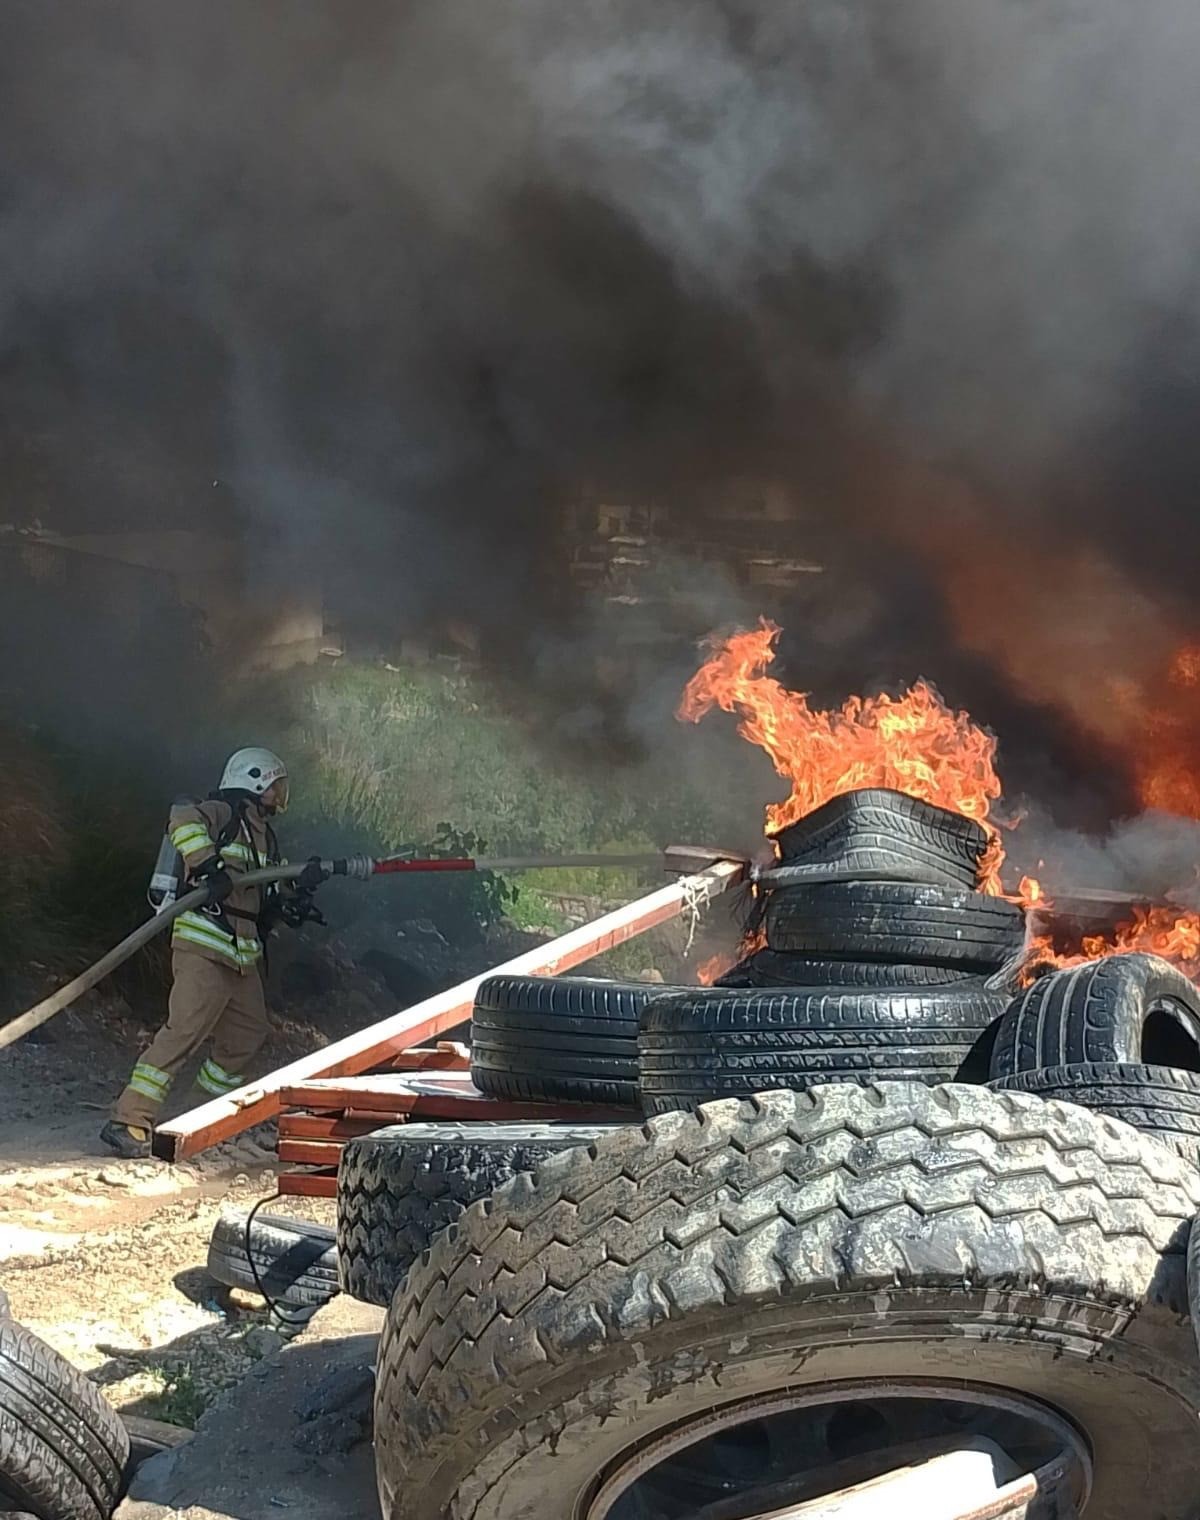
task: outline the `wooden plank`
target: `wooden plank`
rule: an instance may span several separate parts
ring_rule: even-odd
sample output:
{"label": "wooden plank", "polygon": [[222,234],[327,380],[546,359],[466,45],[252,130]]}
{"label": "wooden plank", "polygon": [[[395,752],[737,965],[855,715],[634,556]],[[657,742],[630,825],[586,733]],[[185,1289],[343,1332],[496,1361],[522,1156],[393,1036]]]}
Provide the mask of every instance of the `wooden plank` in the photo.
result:
{"label": "wooden plank", "polygon": [[163,1160],[180,1160],[274,1117],[280,1112],[282,1092],[312,1078],[357,1075],[409,1048],[427,1042],[469,1017],[478,985],[490,975],[550,975],[571,969],[725,892],[743,878],[745,862],[721,860],[708,869],[641,898],[590,924],[572,931],[277,1070],[221,1098],[214,1099],[154,1130],[153,1152]]}
{"label": "wooden plank", "polygon": [[478,1092],[468,1073],[440,1071],[404,1073],[378,1073],[359,1078],[319,1079],[283,1091],[284,1106],[343,1114],[352,1109],[368,1109],[378,1113],[404,1114],[409,1121],[432,1120],[502,1121],[508,1119],[526,1119],[539,1122],[572,1121],[606,1123],[640,1122],[640,1117],[623,1108],[586,1105],[498,1100]]}
{"label": "wooden plank", "polygon": [[337,1176],[335,1171],[317,1171],[315,1172],[287,1172],[280,1174],[277,1180],[278,1189],[281,1196],[337,1198]]}
{"label": "wooden plank", "polygon": [[472,1095],[482,1100],[468,1072],[439,1072],[384,1073],[345,1078],[318,1078],[282,1089],[281,1102],[285,1108],[300,1108],[318,1111],[343,1111],[349,1108],[387,1113],[403,1113],[411,1110],[421,1094],[432,1091],[457,1095]]}
{"label": "wooden plank", "polygon": [[963,1520],[982,1515],[995,1506],[1000,1491],[995,1472],[1011,1465],[999,1448],[982,1438],[974,1447],[946,1453],[820,1497],[760,1514],[756,1520],[893,1520],[898,1515],[920,1515],[923,1520]]}
{"label": "wooden plank", "polygon": [[404,1050],[390,1061],[392,1069],[400,1070],[433,1068],[443,1070],[469,1070],[470,1054],[468,1047],[458,1042],[438,1042],[437,1047],[421,1047]]}
{"label": "wooden plank", "polygon": [[312,1140],[344,1140],[356,1137],[393,1122],[394,1116],[382,1114],[351,1118],[344,1114],[335,1115],[283,1112],[278,1119],[279,1139]]}
{"label": "wooden plank", "polygon": [[276,1150],[279,1160],[299,1164],[318,1166],[338,1166],[343,1143],[333,1140],[323,1141],[304,1139],[291,1139],[281,1137],[277,1143]]}

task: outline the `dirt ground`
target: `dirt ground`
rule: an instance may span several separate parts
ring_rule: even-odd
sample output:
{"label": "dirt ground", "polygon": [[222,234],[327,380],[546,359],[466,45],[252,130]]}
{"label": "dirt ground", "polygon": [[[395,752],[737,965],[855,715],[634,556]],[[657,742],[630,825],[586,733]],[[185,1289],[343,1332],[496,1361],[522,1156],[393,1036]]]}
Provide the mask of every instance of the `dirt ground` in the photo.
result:
{"label": "dirt ground", "polygon": [[[198,1431],[184,1446],[141,1467],[118,1520],[161,1520],[167,1513],[258,1520],[289,1509],[301,1520],[374,1520],[378,1513],[370,1448],[369,1398],[379,1312],[337,1297],[305,1324],[280,1325],[260,1299],[221,1288],[204,1271],[210,1234],[222,1207],[245,1208],[277,1191],[273,1125],[245,1134],[180,1165],[117,1161],[100,1144],[97,1136],[115,1096],[166,1007],[148,1006],[137,1016],[119,994],[103,989],[0,1055],[0,1280],[17,1318],[95,1380],[118,1410]],[[273,1007],[273,1034],[256,1067],[266,1071],[395,1010],[395,994],[340,952],[323,981],[306,975],[304,997]],[[513,933],[501,943],[481,945],[456,965],[429,968],[442,985],[525,949],[539,936]],[[285,1199],[271,1211],[334,1223],[333,1201]],[[177,1084],[165,1112],[179,1114],[201,1101],[188,1071]],[[351,1409],[342,1409],[344,1388],[325,1386],[339,1369],[349,1380]]]}
{"label": "dirt ground", "polygon": [[[244,1207],[276,1191],[272,1131],[244,1135],[184,1165],[117,1161],[98,1144],[98,1132],[147,1029],[101,1005],[60,1016],[38,1044],[26,1040],[0,1054],[0,1278],[16,1317],[97,1380],[117,1408],[189,1426],[220,1392],[241,1380],[256,1362],[278,1350],[284,1339],[264,1307],[245,1297],[236,1303],[203,1272],[209,1236],[222,1206]],[[311,1029],[281,1024],[272,1039],[271,1065],[320,1041]],[[332,1202],[288,1200],[277,1211],[333,1222]],[[187,1080],[180,1083],[169,1109],[180,1112],[198,1101]]]}
{"label": "dirt ground", "polygon": [[310,1325],[277,1355],[263,1362],[205,1417],[192,1441],[145,1464],[138,1471],[115,1520],[226,1520],[378,1520],[369,1410],[374,1388],[373,1368],[383,1311],[339,1297],[317,1313]]}

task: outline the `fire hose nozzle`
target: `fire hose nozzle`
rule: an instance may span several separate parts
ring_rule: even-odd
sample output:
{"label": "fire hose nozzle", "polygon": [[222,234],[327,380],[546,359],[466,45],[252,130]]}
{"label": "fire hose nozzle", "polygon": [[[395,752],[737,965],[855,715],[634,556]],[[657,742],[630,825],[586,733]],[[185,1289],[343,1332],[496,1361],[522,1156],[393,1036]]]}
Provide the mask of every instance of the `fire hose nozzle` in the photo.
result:
{"label": "fire hose nozzle", "polygon": [[322,862],[323,868],[332,876],[344,876],[350,879],[365,881],[370,879],[374,873],[375,865],[373,858],[362,854],[358,854],[349,857]]}

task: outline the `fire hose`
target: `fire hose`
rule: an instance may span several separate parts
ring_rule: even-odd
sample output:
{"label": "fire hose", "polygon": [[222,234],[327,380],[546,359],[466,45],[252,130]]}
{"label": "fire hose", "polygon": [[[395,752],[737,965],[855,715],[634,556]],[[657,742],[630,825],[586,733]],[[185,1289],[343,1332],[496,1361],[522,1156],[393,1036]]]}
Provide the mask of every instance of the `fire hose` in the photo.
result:
{"label": "fire hose", "polygon": [[[691,871],[723,859],[743,859],[738,853],[676,845],[658,854],[582,854],[547,857],[446,857],[418,858],[402,855],[377,859],[362,854],[320,863],[327,876],[366,881],[378,876],[440,872],[491,872],[573,867],[597,867],[618,868],[663,866],[666,870]],[[139,927],[66,985],[0,1028],[0,1049],[6,1048],[71,1005],[162,932],[182,913],[207,905],[210,891],[204,886],[183,895]],[[237,876],[238,886],[270,885],[297,879],[305,868],[305,863],[267,867]]]}

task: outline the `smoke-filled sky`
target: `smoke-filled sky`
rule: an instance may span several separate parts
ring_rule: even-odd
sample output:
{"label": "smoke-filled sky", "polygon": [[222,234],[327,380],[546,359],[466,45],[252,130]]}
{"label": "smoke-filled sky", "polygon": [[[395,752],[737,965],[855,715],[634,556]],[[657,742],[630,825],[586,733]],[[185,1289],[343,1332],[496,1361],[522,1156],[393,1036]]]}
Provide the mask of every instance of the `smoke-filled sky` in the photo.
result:
{"label": "smoke-filled sky", "polygon": [[[45,0],[3,0],[0,87],[0,522],[39,513],[66,527],[237,520],[263,577],[319,566],[335,603],[414,623],[454,601],[505,643],[560,669],[573,634],[553,553],[561,502],[584,482],[676,502],[748,474],[786,487],[831,569],[815,606],[798,610],[784,647],[795,681],[828,695],[925,674],[995,727],[1029,785],[1069,778],[1103,812],[1126,806],[1125,781],[1097,777],[1139,724],[1114,712],[1107,675],[1146,685],[1197,624],[1200,345],[1199,10],[1183,0],[805,0],[547,0],[330,3],[220,0],[186,8],[134,0],[83,8]],[[755,609],[714,595],[714,622]]]}

